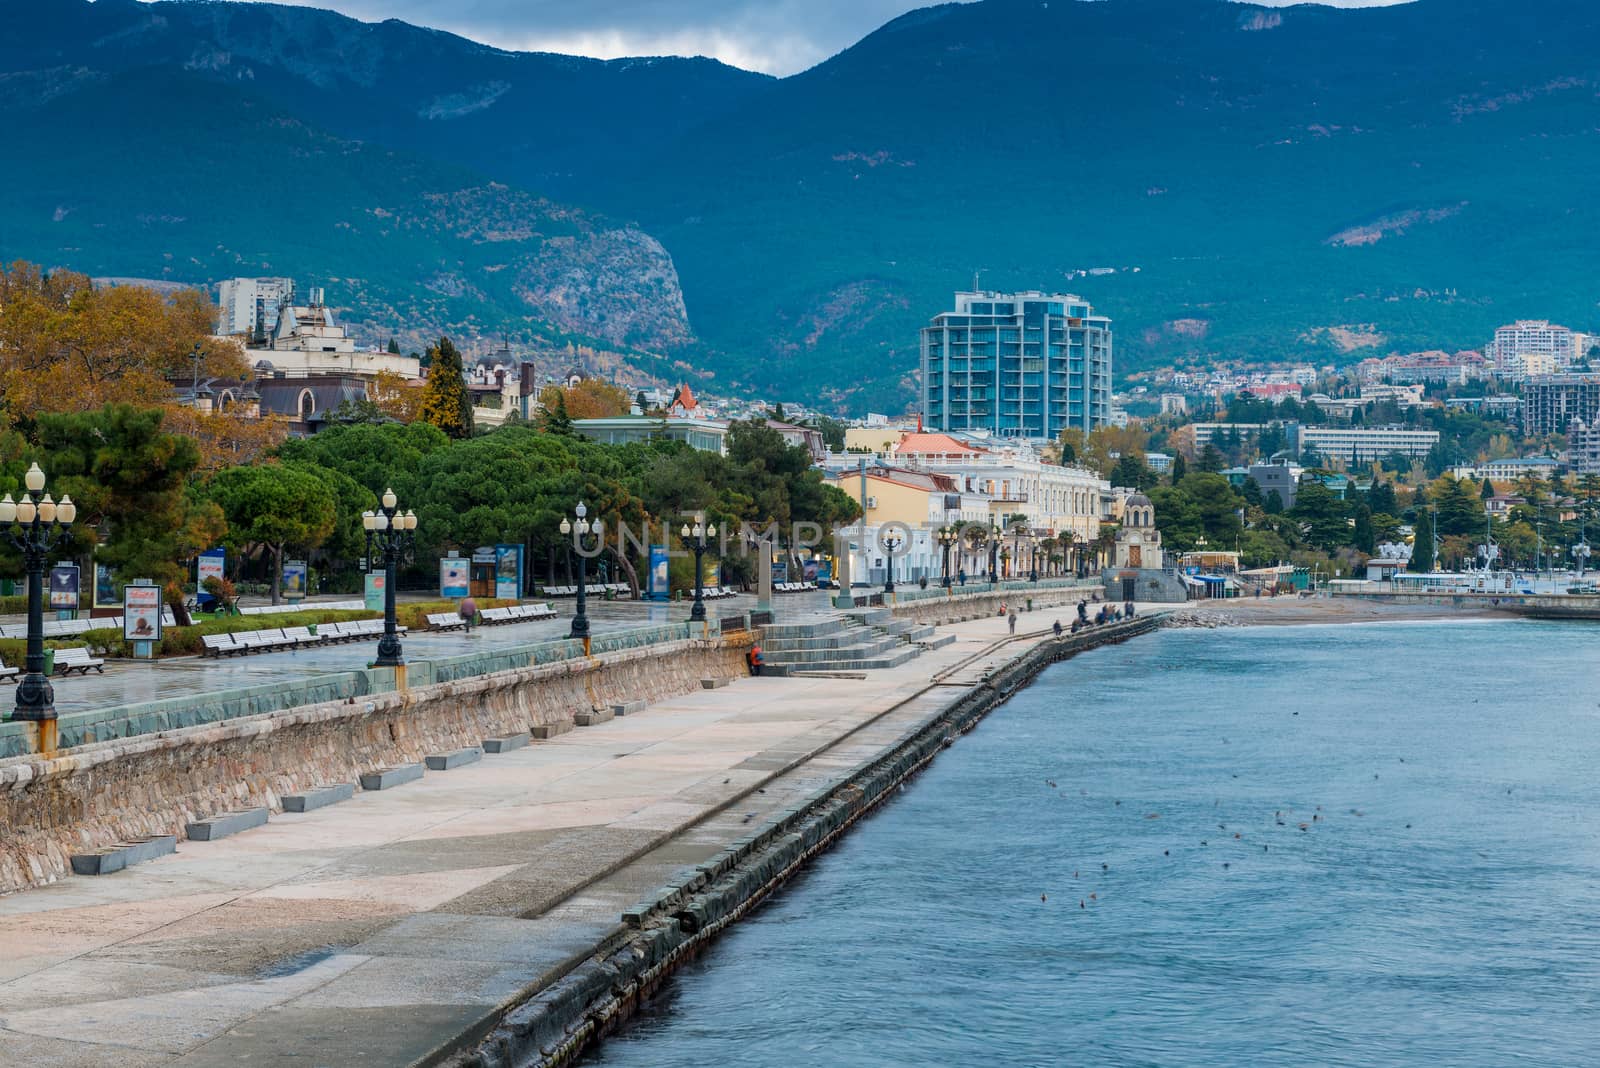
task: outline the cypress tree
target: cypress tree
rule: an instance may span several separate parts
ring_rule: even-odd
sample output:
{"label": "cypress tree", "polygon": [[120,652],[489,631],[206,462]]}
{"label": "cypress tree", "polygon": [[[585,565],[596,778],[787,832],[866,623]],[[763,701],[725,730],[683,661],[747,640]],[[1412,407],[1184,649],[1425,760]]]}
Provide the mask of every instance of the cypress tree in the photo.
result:
{"label": "cypress tree", "polygon": [[420,419],[437,427],[451,438],[460,439],[472,436],[473,426],[470,396],[466,388],[463,362],[459,352],[448,337],[441,337],[438,344],[428,347],[429,371],[420,407]]}

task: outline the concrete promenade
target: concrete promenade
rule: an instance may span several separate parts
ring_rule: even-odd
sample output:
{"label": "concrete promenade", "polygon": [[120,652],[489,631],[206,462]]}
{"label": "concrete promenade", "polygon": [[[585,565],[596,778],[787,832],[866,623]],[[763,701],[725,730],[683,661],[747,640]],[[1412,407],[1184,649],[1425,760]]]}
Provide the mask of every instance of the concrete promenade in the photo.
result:
{"label": "concrete promenade", "polygon": [[[1018,629],[1041,637],[999,646],[1006,621],[991,617],[944,627],[958,641],[900,666],[859,678],[750,679],[656,703],[636,713],[386,791],[369,793],[315,813],[274,815],[269,825],[213,842],[183,842],[178,853],[108,877],[80,877],[0,899],[0,1064],[53,1066],[426,1064],[472,1045],[503,1008],[626,933],[620,915],[684,868],[704,861],[886,748],[1001,665],[1044,639],[1054,618],[1070,624],[1072,608],[1025,613]],[[953,669],[942,685],[929,688],[931,677]]]}

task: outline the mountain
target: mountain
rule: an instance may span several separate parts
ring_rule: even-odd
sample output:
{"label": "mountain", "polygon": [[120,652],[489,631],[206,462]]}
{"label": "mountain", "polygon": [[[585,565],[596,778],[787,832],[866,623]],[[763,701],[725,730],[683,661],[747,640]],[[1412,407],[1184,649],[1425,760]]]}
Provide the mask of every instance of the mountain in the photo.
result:
{"label": "mountain", "polygon": [[[985,288],[1070,288],[1116,318],[1119,372],[1175,360],[1305,358],[1482,344],[1495,325],[1517,317],[1551,317],[1579,329],[1600,327],[1591,237],[1600,222],[1591,176],[1600,170],[1600,7],[1585,0],[1422,0],[1387,8],[1263,7],[1217,0],[983,0],[910,12],[815,69],[778,81],[701,60],[598,61],[505,52],[395,22],[367,24],[311,9],[211,2],[0,0],[0,115],[50,148],[21,162],[20,194],[0,201],[0,245],[53,262],[94,260],[96,273],[150,275],[150,261],[199,276],[227,262],[357,278],[370,314],[463,315],[491,331],[508,314],[662,353],[728,387],[827,400],[848,411],[900,406],[914,396],[918,328],[979,272]],[[94,119],[101,106],[119,117],[116,129]],[[374,205],[404,218],[381,226]]]}
{"label": "mountain", "polygon": [[[614,150],[596,113],[625,106],[649,123],[652,136],[667,137],[700,106],[712,112],[737,95],[733,85],[764,85],[767,79],[704,61],[606,63],[499,52],[465,40],[396,23],[367,25],[326,12],[270,5],[67,0],[40,4],[5,0],[0,11],[11,30],[0,43],[0,110],[13,146],[0,213],[0,253],[101,274],[194,283],[235,275],[282,273],[321,284],[373,338],[396,334],[413,346],[441,329],[497,337],[502,333],[552,349],[573,342],[604,350],[635,350],[633,362],[653,370],[691,338],[675,267],[658,242],[636,227],[490,177],[496,171],[548,176]],[[506,130],[477,126],[487,99]],[[563,94],[577,106],[551,106]],[[479,166],[503,157],[516,165]]]}
{"label": "mountain", "polygon": [[637,219],[672,251],[698,332],[712,347],[744,357],[731,371],[782,396],[821,392],[854,411],[908,399],[918,361],[918,328],[981,270],[984,287],[1070,288],[1116,317],[1119,373],[1164,360],[1305,357],[1483,345],[1494,326],[1517,317],[1552,317],[1579,329],[1600,326],[1594,245],[1600,208],[1591,191],[1600,166],[1600,7],[1584,0],[1425,0],[1386,9],[1264,8],[1214,0],[987,0],[919,10],[894,21],[838,56],[692,131],[645,165],[650,184],[597,187],[593,201]]}

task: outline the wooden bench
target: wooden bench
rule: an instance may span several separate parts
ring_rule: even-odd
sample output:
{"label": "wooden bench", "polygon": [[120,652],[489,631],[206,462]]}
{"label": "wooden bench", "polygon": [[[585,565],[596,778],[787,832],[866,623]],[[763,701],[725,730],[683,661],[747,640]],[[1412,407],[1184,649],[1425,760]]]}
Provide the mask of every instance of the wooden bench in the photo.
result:
{"label": "wooden bench", "polygon": [[85,675],[91,669],[103,674],[103,660],[91,657],[87,649],[79,648],[57,649],[55,655],[55,669],[57,673],[68,675],[74,672]]}

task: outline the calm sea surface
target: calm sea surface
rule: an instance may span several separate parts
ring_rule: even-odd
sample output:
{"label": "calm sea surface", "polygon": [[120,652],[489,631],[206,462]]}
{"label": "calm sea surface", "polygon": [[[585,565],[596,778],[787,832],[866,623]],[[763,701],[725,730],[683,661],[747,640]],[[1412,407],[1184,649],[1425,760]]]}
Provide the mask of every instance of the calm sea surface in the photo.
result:
{"label": "calm sea surface", "polygon": [[1237,1065],[1463,1066],[1600,1065],[1600,625],[1479,622],[1163,632],[1055,666],[941,757],[905,791],[672,982],[651,1007],[588,1061],[610,1066],[983,1065]]}

